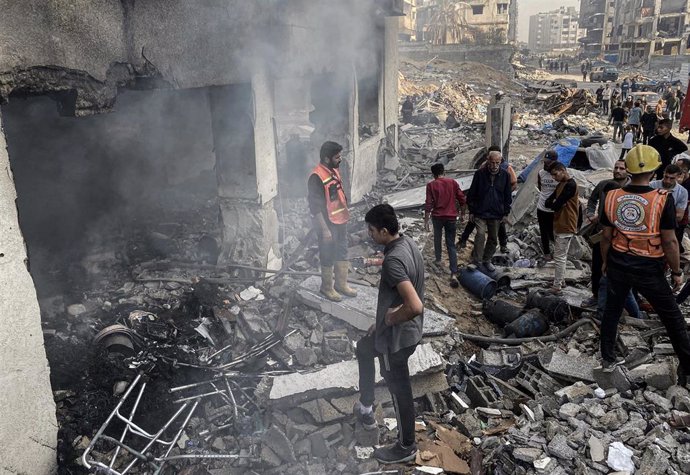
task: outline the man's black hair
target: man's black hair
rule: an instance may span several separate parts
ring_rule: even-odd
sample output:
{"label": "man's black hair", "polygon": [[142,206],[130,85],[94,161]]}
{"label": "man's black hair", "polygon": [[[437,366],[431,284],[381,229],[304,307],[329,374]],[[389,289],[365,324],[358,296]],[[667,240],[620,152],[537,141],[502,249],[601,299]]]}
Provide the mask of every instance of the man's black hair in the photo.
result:
{"label": "man's black hair", "polygon": [[690,170],[690,159],[684,158],[680,158],[676,160],[676,164],[680,167],[682,167],[686,168]]}
{"label": "man's black hair", "polygon": [[547,150],[544,154],[544,158],[550,160],[557,160],[558,158],[558,154],[556,150],[550,149],[552,150]]}
{"label": "man's black hair", "polygon": [[393,207],[388,204],[379,204],[370,209],[365,216],[365,222],[380,231],[382,229],[387,229],[390,235],[394,235],[398,233],[399,229],[399,224]]}
{"label": "man's black hair", "polygon": [[431,166],[431,171],[434,177],[436,177],[440,176],[444,173],[445,169],[443,164],[441,163],[435,163],[435,164]]}
{"label": "man's black hair", "polygon": [[664,170],[664,173],[673,174],[677,174],[681,173],[681,170],[679,166],[675,164],[668,164]]}
{"label": "man's black hair", "polygon": [[343,150],[343,147],[339,144],[335,142],[331,141],[327,141],[322,144],[320,151],[320,160],[324,162],[324,159],[329,159],[333,157]]}
{"label": "man's black hair", "polygon": [[665,118],[660,120],[659,119],[658,126],[667,126],[670,128],[672,127],[673,123],[673,122],[671,119]]}
{"label": "man's black hair", "polygon": [[501,152],[501,148],[500,147],[496,145],[493,145],[489,147],[487,151],[487,156],[488,154],[489,153],[493,151],[500,152]]}
{"label": "man's black hair", "polygon": [[559,162],[554,162],[548,171],[551,172],[558,170],[567,170],[567,168],[563,163]]}

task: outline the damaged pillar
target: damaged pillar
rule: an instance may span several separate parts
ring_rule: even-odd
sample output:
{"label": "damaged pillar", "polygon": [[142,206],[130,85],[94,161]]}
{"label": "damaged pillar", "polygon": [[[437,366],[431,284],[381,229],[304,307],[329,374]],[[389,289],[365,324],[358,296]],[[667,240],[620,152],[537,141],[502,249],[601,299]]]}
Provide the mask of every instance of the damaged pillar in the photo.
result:
{"label": "damaged pillar", "polygon": [[509,98],[503,98],[497,101],[492,100],[487,112],[486,131],[486,147],[495,146],[499,147],[504,158],[509,162],[509,143],[510,133],[512,126],[512,107]]}
{"label": "damaged pillar", "polygon": [[54,402],[49,379],[49,369],[43,342],[40,312],[34,285],[28,270],[25,244],[19,227],[16,203],[16,192],[11,173],[5,138],[0,117],[0,217],[0,268],[2,275],[0,282],[0,302],[2,306],[2,323],[0,330],[0,384],[2,391],[0,403],[0,473],[29,473],[39,475],[54,473],[56,468],[57,427]]}
{"label": "damaged pillar", "polygon": [[232,85],[210,88],[210,103],[217,174],[222,237],[220,263],[236,262],[272,268],[280,268],[281,262],[277,248],[278,234],[278,222],[273,201],[277,194],[277,176],[272,96],[269,80],[264,73],[256,73],[250,83]]}

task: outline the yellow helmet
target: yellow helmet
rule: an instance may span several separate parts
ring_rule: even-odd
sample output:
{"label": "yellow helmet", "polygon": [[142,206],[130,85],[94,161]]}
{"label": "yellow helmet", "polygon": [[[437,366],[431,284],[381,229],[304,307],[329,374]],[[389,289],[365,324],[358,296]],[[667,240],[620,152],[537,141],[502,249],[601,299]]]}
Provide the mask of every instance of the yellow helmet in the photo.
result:
{"label": "yellow helmet", "polygon": [[653,172],[662,165],[659,153],[652,147],[648,145],[638,144],[629,151],[625,159],[627,171],[631,175]]}

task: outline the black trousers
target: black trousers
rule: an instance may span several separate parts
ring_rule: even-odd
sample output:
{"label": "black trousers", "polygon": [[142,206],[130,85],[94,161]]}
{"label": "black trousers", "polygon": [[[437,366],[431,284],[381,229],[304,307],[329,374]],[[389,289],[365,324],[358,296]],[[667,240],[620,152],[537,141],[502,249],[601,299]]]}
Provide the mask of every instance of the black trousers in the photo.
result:
{"label": "black trousers", "polygon": [[332,240],[328,241],[324,241],[321,233],[317,226],[317,231],[319,251],[320,265],[324,267],[329,267],[334,265],[335,261],[342,261],[347,260],[347,250],[348,246],[347,237],[347,223],[338,225],[329,222],[327,224],[332,236]]}
{"label": "black trousers", "polygon": [[366,335],[357,342],[356,353],[359,369],[360,400],[363,405],[370,406],[374,404],[375,398],[375,358],[379,359],[380,371],[387,385],[393,401],[399,430],[399,441],[406,446],[412,445],[415,441],[415,423],[414,404],[408,364],[408,359],[415,351],[416,345],[404,348],[394,353],[380,354],[375,349],[373,335]]}
{"label": "black trousers", "polygon": [[550,212],[546,212],[538,209],[537,212],[538,224],[540,232],[542,244],[542,247],[544,254],[551,254],[550,243],[555,241],[554,231],[553,229],[554,213]]}
{"label": "black trousers", "polygon": [[653,130],[643,130],[642,133],[642,143],[646,145],[648,144],[650,139],[655,136],[655,131]]}
{"label": "black trousers", "polygon": [[452,274],[457,274],[458,270],[457,265],[457,253],[455,241],[456,233],[456,218],[440,218],[432,217],[432,221],[434,232],[434,244],[435,260],[440,262],[442,255],[442,234],[445,234],[446,247],[448,253],[450,270]]}
{"label": "black trousers", "polygon": [[602,272],[603,258],[601,252],[601,248],[600,243],[595,243],[592,248],[592,261],[591,265],[592,285],[592,293],[595,299],[598,298],[600,282],[602,277]]}
{"label": "black trousers", "polygon": [[676,236],[679,246],[679,251],[682,255],[685,251],[682,245],[682,241],[685,234],[684,232],[685,230],[685,226],[680,226],[676,228],[675,232]]}
{"label": "black trousers", "polygon": [[690,339],[688,335],[685,322],[671,289],[663,273],[655,270],[645,274],[636,274],[609,267],[607,271],[608,284],[606,305],[601,325],[600,345],[602,358],[608,361],[615,361],[615,348],[618,325],[626,297],[632,288],[637,290],[651,305],[665,327],[684,374],[690,374]]}
{"label": "black trousers", "polygon": [[[500,247],[502,248],[507,246],[507,240],[508,242],[506,226],[504,222],[501,222],[499,226],[498,233],[498,238]],[[460,241],[463,242],[467,242],[471,234],[476,228],[476,224],[472,221],[469,221],[466,225],[461,236]]]}

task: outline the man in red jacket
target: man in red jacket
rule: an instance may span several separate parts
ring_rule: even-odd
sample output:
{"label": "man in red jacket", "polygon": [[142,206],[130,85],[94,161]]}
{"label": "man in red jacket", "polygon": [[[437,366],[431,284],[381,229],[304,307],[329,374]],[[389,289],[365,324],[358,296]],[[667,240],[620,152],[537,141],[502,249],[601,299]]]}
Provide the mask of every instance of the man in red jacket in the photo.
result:
{"label": "man in red jacket", "polygon": [[425,214],[424,221],[426,231],[429,231],[429,217],[433,223],[434,237],[435,265],[441,265],[441,249],[442,231],[444,231],[451,273],[451,283],[455,282],[458,271],[457,262],[457,254],[455,242],[456,230],[456,223],[458,215],[458,204],[462,211],[461,220],[464,220],[464,206],[466,201],[465,196],[456,180],[444,176],[444,164],[438,163],[430,167],[435,180],[427,184],[426,191]]}

